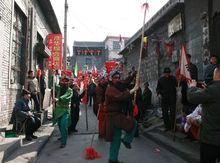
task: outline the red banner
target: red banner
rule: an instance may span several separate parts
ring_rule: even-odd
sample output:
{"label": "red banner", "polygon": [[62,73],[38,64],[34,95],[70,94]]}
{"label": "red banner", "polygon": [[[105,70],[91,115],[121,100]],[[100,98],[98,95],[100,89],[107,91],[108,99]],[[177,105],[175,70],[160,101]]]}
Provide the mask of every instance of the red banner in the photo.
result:
{"label": "red banner", "polygon": [[61,76],[68,76],[71,80],[72,78],[72,71],[67,70],[63,70],[62,72],[61,70]]}
{"label": "red banner", "polygon": [[106,61],[105,63],[105,67],[108,74],[114,69],[117,67],[118,63],[119,62],[113,61]]}
{"label": "red banner", "polygon": [[62,34],[49,34],[47,39],[48,41],[48,48],[51,52],[52,55],[51,56],[48,60],[48,68],[51,69],[62,69]]}

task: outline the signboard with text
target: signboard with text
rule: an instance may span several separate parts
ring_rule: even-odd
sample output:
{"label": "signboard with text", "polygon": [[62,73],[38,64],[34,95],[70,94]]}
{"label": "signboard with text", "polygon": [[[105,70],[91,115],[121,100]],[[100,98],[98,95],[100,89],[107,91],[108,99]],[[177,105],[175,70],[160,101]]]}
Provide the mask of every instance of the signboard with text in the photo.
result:
{"label": "signboard with text", "polygon": [[168,24],[168,36],[170,37],[175,33],[183,29],[182,18],[181,13],[180,13],[174,17]]}
{"label": "signboard with text", "polygon": [[77,55],[93,55],[98,56],[102,54],[104,54],[104,48],[98,47],[74,47],[74,53]]}
{"label": "signboard with text", "polygon": [[48,68],[51,69],[62,69],[62,34],[49,34],[47,39],[48,41],[48,48],[51,52],[51,56],[48,60]]}

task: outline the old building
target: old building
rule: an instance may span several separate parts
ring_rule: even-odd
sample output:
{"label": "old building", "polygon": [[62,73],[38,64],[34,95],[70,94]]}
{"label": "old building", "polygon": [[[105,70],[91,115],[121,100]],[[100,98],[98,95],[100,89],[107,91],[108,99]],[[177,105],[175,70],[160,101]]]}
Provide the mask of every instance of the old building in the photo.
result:
{"label": "old building", "polygon": [[79,41],[75,41],[73,47],[73,56],[68,58],[70,67],[69,69],[73,69],[76,62],[77,62],[78,68],[84,68],[85,64],[90,70],[94,66],[99,70],[101,70],[104,66],[104,62],[108,60],[117,60],[117,61],[122,59],[122,56],[118,54],[124,46],[125,42],[129,39],[127,37],[113,36],[107,36],[103,42],[97,42]]}
{"label": "old building", "polygon": [[124,47],[125,43],[129,38],[128,37],[114,36],[107,36],[104,41],[105,45],[105,47],[108,51],[108,60],[119,60],[123,58],[121,57],[123,56],[119,55],[119,53]]}
{"label": "old building", "polygon": [[1,88],[0,97],[0,124],[7,124],[10,118],[10,117],[14,103],[19,96],[21,88],[26,86],[25,82],[26,80],[28,70],[33,70],[36,72],[37,68],[46,70],[46,62],[47,58],[51,55],[49,50],[47,48],[47,35],[51,33],[61,33],[59,25],[53,9],[51,5],[50,1],[46,0],[9,0],[5,1],[0,1],[0,28],[1,32],[0,49],[1,49],[0,56],[0,90]]}
{"label": "old building", "polygon": [[[170,1],[157,12],[145,25],[145,30],[144,34],[147,38],[147,46],[143,51],[142,55],[141,68],[140,74],[142,83],[148,81],[153,92],[153,100],[155,101],[157,100],[155,90],[157,83],[158,78],[162,75],[164,67],[170,67],[175,74],[175,70],[178,66],[178,60],[180,53],[180,48],[181,44],[185,43],[184,36],[183,23],[184,3],[177,1]],[[125,45],[125,48],[120,52],[123,56],[127,67],[135,66],[137,70],[139,57],[140,56],[141,36],[141,30],[137,31]],[[175,30],[171,30],[168,24],[176,19],[179,23],[179,28]],[[172,48],[172,51],[169,49]]]}
{"label": "old building", "polygon": [[[203,80],[203,76],[204,70],[209,62],[210,53],[220,56],[220,49],[218,45],[220,40],[219,33],[219,20],[220,2],[216,0],[203,0],[201,1],[197,0],[193,1],[189,0],[171,0],[159,10],[145,25],[145,30],[144,35],[147,36],[148,44],[146,49],[142,57],[141,70],[141,81],[143,82],[148,81],[154,93],[154,101],[157,100],[155,90],[158,78],[162,75],[163,67],[169,66],[175,76],[175,71],[179,64],[180,50],[181,45],[185,44],[188,52],[192,57],[192,62],[198,66],[199,80]],[[127,42],[124,49],[119,53],[123,55],[127,68],[132,64],[137,67],[140,50],[141,38],[141,28]]]}
{"label": "old building", "polygon": [[[100,70],[103,66],[104,61],[105,62],[107,54],[107,52],[106,50],[103,42],[84,42],[74,41],[73,50],[73,57],[75,60],[77,64],[79,69],[83,69],[85,68],[90,70],[91,69],[95,66],[96,66],[96,68]],[[74,63],[73,61],[72,63]]]}

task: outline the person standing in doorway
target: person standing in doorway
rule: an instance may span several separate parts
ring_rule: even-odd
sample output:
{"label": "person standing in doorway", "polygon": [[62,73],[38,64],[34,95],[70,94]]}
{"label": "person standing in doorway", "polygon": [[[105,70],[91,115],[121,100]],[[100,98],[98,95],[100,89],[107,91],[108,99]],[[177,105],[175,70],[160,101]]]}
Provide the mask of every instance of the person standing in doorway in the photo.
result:
{"label": "person standing in doorway", "polygon": [[40,95],[40,91],[39,84],[37,79],[34,75],[34,74],[33,70],[29,70],[28,73],[28,77],[27,81],[28,85],[27,88],[28,86],[28,91],[32,92],[31,93],[31,99],[33,99],[34,103],[34,110],[38,112],[39,113],[43,113],[41,112],[40,101],[39,97]]}
{"label": "person standing in doorway", "polygon": [[146,115],[147,117],[146,112],[146,111],[150,111],[148,110],[152,109],[152,92],[149,87],[149,83],[147,82],[145,82],[144,85],[144,90],[142,95],[143,107],[143,112],[141,117],[142,121],[145,117]]}
{"label": "person standing in doorway", "polygon": [[39,79],[40,87],[41,102],[41,108],[43,108],[43,103],[45,94],[46,86],[45,76],[45,72],[46,71],[42,70],[41,75]]}

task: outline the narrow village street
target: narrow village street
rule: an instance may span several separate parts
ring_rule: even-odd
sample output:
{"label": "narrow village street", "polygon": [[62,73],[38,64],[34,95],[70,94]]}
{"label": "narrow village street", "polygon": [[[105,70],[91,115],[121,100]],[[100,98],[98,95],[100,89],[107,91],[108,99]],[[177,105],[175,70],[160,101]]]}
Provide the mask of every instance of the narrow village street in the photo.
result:
{"label": "narrow village street", "polygon": [[[220,163],[220,38],[220,0],[142,0],[138,1],[114,0],[0,0],[0,117],[0,163],[117,163]],[[89,160],[85,153],[88,147],[95,150],[100,158]]]}
{"label": "narrow village street", "polygon": [[[94,115],[91,107],[88,107],[88,131],[86,130],[85,107],[81,105],[81,114],[79,122],[77,126],[78,133],[69,136],[67,144],[65,148],[59,149],[60,143],[57,139],[59,138],[59,132],[57,126],[52,136],[47,144],[41,152],[38,158],[37,162],[40,163],[85,163],[89,162],[96,163],[103,163],[108,162],[108,158],[109,144],[102,139],[98,139],[98,135],[97,122],[95,115]],[[145,137],[140,134],[140,137],[134,139],[132,145],[132,149],[126,149],[121,143],[121,149],[119,155],[119,160],[123,161],[126,163],[139,163],[137,162],[144,163],[182,163],[186,162],[174,154],[161,147]],[[101,155],[101,159],[91,160],[86,160],[84,157],[84,151],[91,143],[92,138],[94,133],[94,139],[93,146],[96,151]]]}

